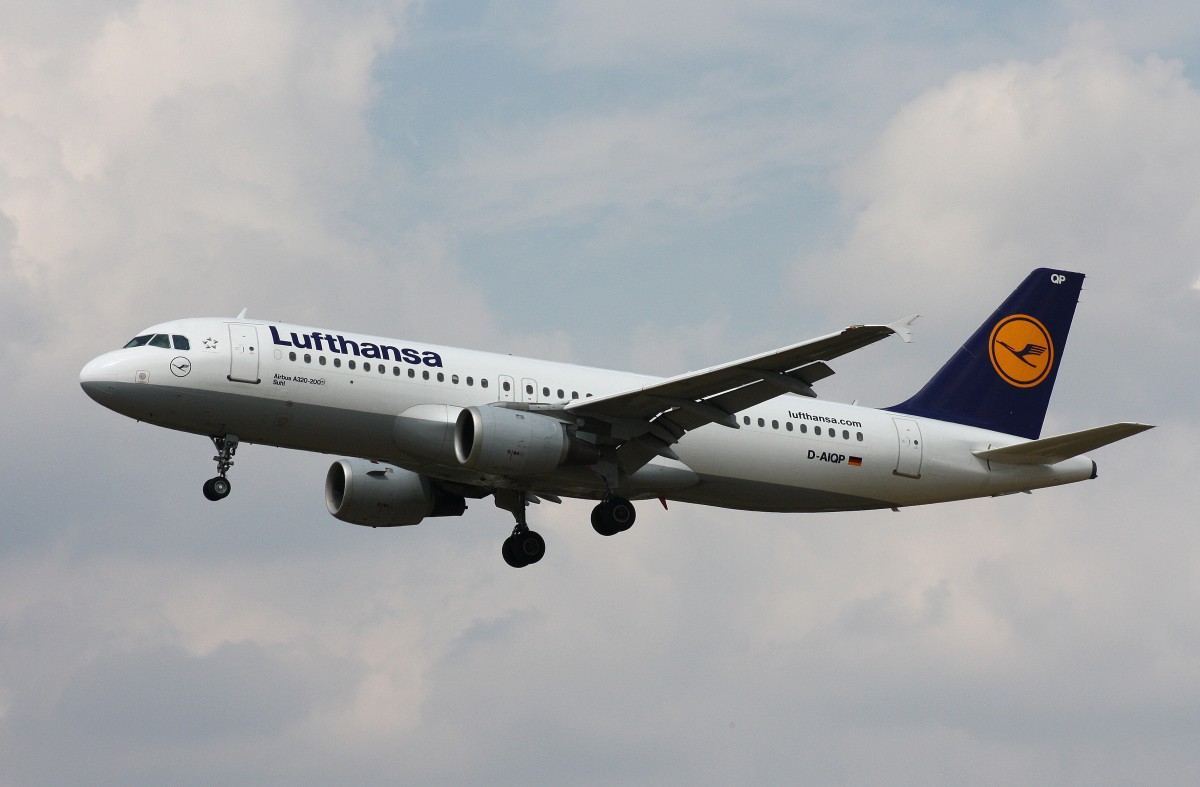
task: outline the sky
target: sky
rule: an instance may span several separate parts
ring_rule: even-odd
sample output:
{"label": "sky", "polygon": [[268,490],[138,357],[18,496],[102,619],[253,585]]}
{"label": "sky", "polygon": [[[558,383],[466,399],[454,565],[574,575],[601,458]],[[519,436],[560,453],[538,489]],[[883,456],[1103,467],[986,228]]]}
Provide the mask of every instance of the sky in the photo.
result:
{"label": "sky", "polygon": [[[1194,2],[812,3],[771,0],[577,3],[4,0],[0,5],[0,361],[0,434],[0,784],[764,784],[1194,784],[1200,782],[1200,454],[1200,144],[1200,11]],[[512,517],[480,500],[462,517],[379,531],[338,523],[323,509],[323,474],[333,458],[246,445],[237,454],[231,498],[210,504],[199,489],[214,470],[207,440],[132,422],[97,406],[78,389],[79,367],[158,321],[238,314],[669,376],[856,325],[922,314],[911,345],[888,340],[837,361],[821,397],[885,407],[911,395],[1033,267],[1079,269],[1088,275],[1044,433],[1136,420],[1158,428],[1096,452],[1099,480],[1025,495],[886,512],[772,515],[642,503],[634,529],[608,540],[590,530],[587,502],[538,505],[529,516],[549,545],[543,562],[515,572],[499,556]]]}

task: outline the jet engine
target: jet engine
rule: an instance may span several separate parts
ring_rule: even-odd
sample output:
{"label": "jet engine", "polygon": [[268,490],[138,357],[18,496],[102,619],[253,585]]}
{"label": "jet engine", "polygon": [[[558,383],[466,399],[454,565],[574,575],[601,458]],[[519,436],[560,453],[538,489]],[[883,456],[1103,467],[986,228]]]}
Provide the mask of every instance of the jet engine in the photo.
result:
{"label": "jet engine", "polygon": [[459,463],[466,467],[486,473],[509,474],[535,474],[549,472],[561,466],[595,464],[599,458],[598,448],[570,434],[566,424],[554,418],[536,413],[496,406],[467,407],[459,413],[454,429],[454,450]]}
{"label": "jet engine", "polygon": [[441,489],[427,477],[395,466],[359,459],[343,459],[333,463],[328,472],[325,485],[326,507],[335,518],[353,524],[377,527],[416,525],[426,517],[461,516],[466,508],[465,499]]}

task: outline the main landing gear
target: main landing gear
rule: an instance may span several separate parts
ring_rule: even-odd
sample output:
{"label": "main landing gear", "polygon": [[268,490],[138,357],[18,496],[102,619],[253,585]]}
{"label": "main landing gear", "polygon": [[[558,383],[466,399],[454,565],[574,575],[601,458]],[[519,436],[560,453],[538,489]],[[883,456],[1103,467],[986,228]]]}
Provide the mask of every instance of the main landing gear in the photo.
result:
{"label": "main landing gear", "polygon": [[218,475],[204,483],[203,488],[204,495],[208,500],[213,501],[224,499],[231,492],[231,485],[226,476],[228,471],[235,464],[232,460],[240,440],[236,435],[226,435],[224,436],[212,436],[211,438],[219,454],[213,457],[217,463]]}
{"label": "main landing gear", "polygon": [[[495,505],[512,513],[517,522],[511,534],[502,544],[502,555],[507,564],[515,568],[521,568],[540,561],[545,553],[545,541],[538,533],[529,529],[526,519],[526,511],[530,496],[521,491],[499,490],[494,493]],[[592,510],[591,519],[593,528],[601,535],[611,536],[629,529],[634,523],[637,513],[629,500],[610,493]]]}
{"label": "main landing gear", "polygon": [[528,500],[525,492],[504,490],[494,493],[496,505],[511,512],[517,521],[511,535],[503,542],[502,553],[505,563],[514,568],[521,568],[540,561],[545,553],[545,543],[543,538],[536,532],[529,529],[526,520],[526,511]]}
{"label": "main landing gear", "polygon": [[629,529],[634,524],[636,517],[636,512],[632,504],[629,500],[610,493],[594,508],[591,514],[591,524],[595,531],[603,536],[611,536]]}

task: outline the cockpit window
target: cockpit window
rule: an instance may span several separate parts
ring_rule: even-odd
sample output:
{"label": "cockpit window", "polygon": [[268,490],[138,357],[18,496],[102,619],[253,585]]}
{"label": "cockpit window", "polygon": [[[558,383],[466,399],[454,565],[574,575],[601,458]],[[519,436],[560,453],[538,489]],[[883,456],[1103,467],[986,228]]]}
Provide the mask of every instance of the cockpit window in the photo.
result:
{"label": "cockpit window", "polygon": [[123,347],[130,348],[142,346],[148,343],[151,339],[153,335],[142,335],[131,340]]}
{"label": "cockpit window", "polygon": [[168,335],[164,334],[156,334],[149,340],[149,345],[156,347],[170,349],[170,339]]}
{"label": "cockpit window", "polygon": [[172,338],[174,344],[174,348],[178,350],[190,350],[190,344],[187,338],[181,335],[173,335]]}

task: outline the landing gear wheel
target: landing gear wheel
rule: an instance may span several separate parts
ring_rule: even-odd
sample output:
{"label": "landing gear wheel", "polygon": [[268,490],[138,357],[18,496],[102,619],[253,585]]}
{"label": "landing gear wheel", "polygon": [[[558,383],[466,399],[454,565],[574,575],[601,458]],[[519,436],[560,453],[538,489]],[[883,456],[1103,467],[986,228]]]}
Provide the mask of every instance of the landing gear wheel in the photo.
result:
{"label": "landing gear wheel", "polygon": [[624,498],[612,495],[607,497],[593,509],[591,516],[591,523],[596,532],[604,536],[611,536],[629,529],[634,524],[636,517],[636,512],[631,502]]}
{"label": "landing gear wheel", "polygon": [[516,521],[512,534],[503,542],[502,549],[503,558],[508,565],[515,568],[521,568],[540,561],[545,553],[545,541],[539,534],[529,529],[526,520],[526,510],[529,499],[526,492],[517,490],[495,490],[493,493],[497,506],[512,513]]}
{"label": "landing gear wheel", "polygon": [[593,529],[599,534],[606,537],[616,535],[619,531],[611,524],[607,520],[607,513],[603,504],[599,504],[593,508],[590,518]]}
{"label": "landing gear wheel", "polygon": [[521,568],[526,565],[522,560],[516,549],[514,542],[514,537],[510,536],[503,541],[502,550],[502,554],[505,561],[510,567],[517,568]]}
{"label": "landing gear wheel", "polygon": [[541,560],[545,553],[545,541],[536,531],[527,531],[517,535],[515,541],[517,553],[524,559],[526,565],[534,564]]}
{"label": "landing gear wheel", "polygon": [[521,568],[540,561],[545,553],[545,541],[537,532],[527,530],[515,533],[505,540],[502,547],[502,554],[507,564],[515,568]]}
{"label": "landing gear wheel", "polygon": [[211,501],[217,501],[226,498],[231,490],[231,484],[226,478],[218,476],[205,482],[203,489],[204,496]]}

